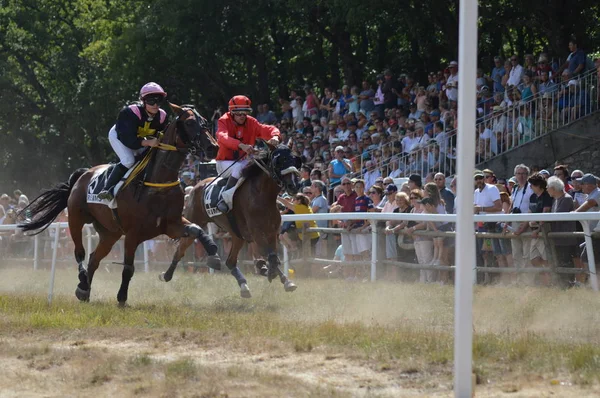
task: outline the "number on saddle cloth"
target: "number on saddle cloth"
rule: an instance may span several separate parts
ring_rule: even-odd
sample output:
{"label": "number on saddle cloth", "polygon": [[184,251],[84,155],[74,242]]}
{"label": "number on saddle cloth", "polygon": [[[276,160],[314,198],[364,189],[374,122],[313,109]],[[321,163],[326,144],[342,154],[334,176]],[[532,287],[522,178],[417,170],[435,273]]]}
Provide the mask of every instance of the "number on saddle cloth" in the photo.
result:
{"label": "number on saddle cloth", "polygon": [[217,209],[217,205],[221,198],[221,194],[226,184],[228,179],[219,177],[215,180],[205,189],[204,194],[204,206],[207,213],[210,218],[223,213]]}

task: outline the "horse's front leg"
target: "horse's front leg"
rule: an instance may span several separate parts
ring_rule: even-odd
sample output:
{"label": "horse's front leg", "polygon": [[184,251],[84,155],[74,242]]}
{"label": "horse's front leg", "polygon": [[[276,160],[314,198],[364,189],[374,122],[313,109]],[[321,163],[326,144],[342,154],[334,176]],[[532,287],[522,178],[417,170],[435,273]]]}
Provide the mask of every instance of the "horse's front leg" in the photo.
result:
{"label": "horse's front leg", "polygon": [[173,256],[172,261],[167,271],[160,274],[158,278],[162,281],[167,282],[171,281],[175,270],[179,262],[184,256],[187,249],[194,241],[194,237],[190,237],[186,238],[182,238],[177,244],[176,250]]}
{"label": "horse's front leg", "polygon": [[251,298],[251,293],[246,280],[241,270],[237,265],[238,256],[239,252],[243,245],[244,241],[240,238],[236,236],[232,236],[232,246],[226,262],[227,267],[230,269],[231,274],[235,277],[238,284],[240,288],[241,297],[246,298]]}

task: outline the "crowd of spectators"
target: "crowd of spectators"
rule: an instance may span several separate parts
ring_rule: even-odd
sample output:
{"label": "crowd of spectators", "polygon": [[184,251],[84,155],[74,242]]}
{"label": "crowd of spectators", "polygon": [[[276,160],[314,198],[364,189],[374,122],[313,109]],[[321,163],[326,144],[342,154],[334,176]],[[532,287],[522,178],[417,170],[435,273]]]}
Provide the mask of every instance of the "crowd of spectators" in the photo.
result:
{"label": "crowd of spectators", "polygon": [[[600,179],[580,170],[569,171],[564,164],[545,170],[520,164],[514,168],[514,175],[502,178],[489,169],[475,171],[473,178],[474,187],[473,208],[475,214],[514,213],[571,212],[600,211]],[[441,172],[423,177],[414,173],[398,188],[390,177],[377,177],[368,190],[364,180],[347,175],[341,176],[341,184],[333,189],[334,203],[328,206],[323,194],[324,182],[316,179],[311,180],[296,197],[306,206],[302,213],[320,212],[361,212],[450,214],[455,212],[456,176],[448,180]],[[547,223],[524,222],[516,223],[478,223],[476,232],[504,233],[504,238],[477,238],[477,251],[478,265],[484,267],[538,267],[549,268],[553,264],[559,267],[585,269],[587,261],[586,248],[581,237],[562,237],[554,239],[548,237],[547,232],[571,233],[582,230],[580,224],[573,221]],[[380,259],[438,266],[453,265],[454,239],[418,235],[414,231],[451,231],[453,224],[433,222],[388,222],[379,222],[378,229],[386,238],[381,240]],[[329,234],[311,235],[312,247],[322,247],[316,257],[323,258],[328,239],[336,248],[336,258],[343,260],[344,277],[348,279],[365,279],[369,276],[368,264],[371,253],[371,231],[373,224],[368,221],[339,220],[331,222],[319,221],[319,227],[341,227],[341,243]],[[408,281],[448,283],[450,273],[438,267],[435,271],[423,270],[401,274],[401,279]],[[541,272],[535,281],[542,285],[574,286],[586,281],[586,275],[563,274],[553,279],[551,272]],[[517,283],[517,273],[500,273],[498,277],[491,273],[482,273],[480,283]],[[381,268],[389,280],[399,279],[398,267],[392,263]],[[283,241],[293,253],[298,249],[299,238]],[[287,226],[301,231],[303,227],[313,227],[317,224],[296,223]],[[594,246],[595,259],[600,259],[600,240]],[[598,222],[590,222],[591,231],[600,232]],[[362,261],[363,265],[353,265],[351,261]]]}
{"label": "crowd of spectators", "polygon": [[[276,111],[271,110],[268,104],[258,104],[256,117],[260,122],[277,125],[282,133],[283,142],[289,143],[296,154],[302,157],[306,167],[322,172],[322,181],[330,188],[339,184],[341,175],[350,173],[365,180],[367,191],[378,176],[404,177],[431,172],[443,172],[447,177],[455,173],[458,96],[458,63],[452,60],[444,69],[429,73],[425,84],[406,74],[395,76],[391,70],[386,70],[373,81],[363,80],[361,87],[344,85],[340,89],[325,87],[321,93],[308,83],[302,89],[292,88],[289,98],[279,98]],[[597,78],[582,81],[581,76],[591,76],[595,67],[600,75],[600,63],[597,59],[592,62],[578,46],[575,39],[569,42],[570,55],[566,61],[561,63],[544,52],[536,56],[526,54],[523,63],[516,54],[505,61],[500,57],[495,57],[493,66],[478,69],[476,78],[478,127],[477,148],[477,159],[479,163],[530,140],[554,127],[589,113],[592,105],[596,100],[591,98],[591,83],[596,84]],[[215,112],[215,120],[221,113]]]}

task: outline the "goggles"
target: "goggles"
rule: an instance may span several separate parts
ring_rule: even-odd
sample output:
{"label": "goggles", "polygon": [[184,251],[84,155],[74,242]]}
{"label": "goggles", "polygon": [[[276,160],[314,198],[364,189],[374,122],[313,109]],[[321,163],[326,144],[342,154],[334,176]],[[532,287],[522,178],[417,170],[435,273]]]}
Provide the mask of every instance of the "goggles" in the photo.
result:
{"label": "goggles", "polygon": [[231,113],[233,116],[237,116],[246,115],[246,116],[251,114],[251,112],[246,110],[235,110],[231,111]]}
{"label": "goggles", "polygon": [[154,105],[160,105],[163,103],[164,99],[164,97],[162,96],[150,96],[152,97],[147,97],[143,99],[143,100],[145,104],[153,106]]}

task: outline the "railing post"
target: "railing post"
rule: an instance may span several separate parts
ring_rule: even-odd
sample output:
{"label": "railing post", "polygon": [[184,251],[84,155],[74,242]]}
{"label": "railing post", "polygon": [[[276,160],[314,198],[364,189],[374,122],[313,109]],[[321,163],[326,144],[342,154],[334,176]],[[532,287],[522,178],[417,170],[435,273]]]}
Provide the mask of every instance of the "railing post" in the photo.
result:
{"label": "railing post", "polygon": [[60,227],[60,223],[55,223],[54,225],[55,229],[54,244],[52,257],[51,272],[49,288],[48,297],[48,304],[50,305],[52,302],[55,277],[56,264],[58,247],[59,241]]}
{"label": "railing post", "polygon": [[287,276],[289,276],[289,269],[290,265],[289,260],[289,254],[288,250],[286,246],[282,244],[283,250],[283,256],[284,270],[284,274]]}
{"label": "railing post", "polygon": [[92,234],[93,236],[92,230],[92,226],[89,224],[85,224],[85,229],[87,233],[87,248],[86,252],[85,261],[87,263],[89,263],[89,259],[92,252]]}
{"label": "railing post", "polygon": [[377,251],[378,243],[377,226],[377,222],[372,222],[371,225],[372,248],[371,255],[371,282],[376,282],[377,262]]}
{"label": "railing post", "polygon": [[596,268],[594,255],[593,244],[593,240],[591,236],[591,230],[589,225],[589,221],[581,221],[585,235],[585,244],[588,263],[588,267],[590,276],[590,282],[593,290],[598,292],[598,281],[596,273]]}
{"label": "railing post", "polygon": [[144,266],[144,270],[147,274],[149,271],[149,261],[148,250],[147,241],[144,241],[143,244],[143,248]]}
{"label": "railing post", "polygon": [[35,234],[37,235],[34,235],[34,254],[33,269],[36,270],[38,269],[39,265],[39,234]]}

